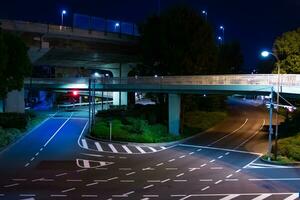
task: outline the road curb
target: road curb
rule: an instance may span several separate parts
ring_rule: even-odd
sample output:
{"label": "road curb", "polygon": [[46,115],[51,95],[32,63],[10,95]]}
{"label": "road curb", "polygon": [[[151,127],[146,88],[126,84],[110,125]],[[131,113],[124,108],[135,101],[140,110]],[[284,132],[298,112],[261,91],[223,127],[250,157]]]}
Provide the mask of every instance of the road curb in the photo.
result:
{"label": "road curb", "polygon": [[281,166],[300,166],[300,162],[286,163],[285,164],[283,163],[280,164],[276,161],[271,161],[267,160],[262,157],[260,159],[261,161],[266,163],[269,164]]}

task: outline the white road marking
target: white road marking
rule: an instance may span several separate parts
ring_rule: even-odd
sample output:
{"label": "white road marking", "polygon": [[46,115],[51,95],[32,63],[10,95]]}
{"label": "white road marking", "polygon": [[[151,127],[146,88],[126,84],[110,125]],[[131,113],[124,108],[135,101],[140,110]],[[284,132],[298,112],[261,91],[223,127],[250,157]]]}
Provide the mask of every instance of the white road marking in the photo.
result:
{"label": "white road marking", "polygon": [[172,179],[166,179],[162,181],[160,182],[163,183],[170,181]]}
{"label": "white road marking", "polygon": [[233,176],[233,174],[229,174],[231,175],[226,176],[226,178],[229,178]]}
{"label": "white road marking", "polygon": [[147,189],[154,186],[152,183],[151,185],[150,185],[143,187],[143,189]]}
{"label": "white road marking", "polygon": [[201,179],[198,181],[203,182],[211,182],[213,180],[211,179]]}
{"label": "white road marking", "polygon": [[30,164],[31,163],[26,163],[25,167],[28,167]]}
{"label": "white road marking", "polygon": [[51,194],[50,197],[67,197],[67,195],[55,194]]}
{"label": "white road marking", "polygon": [[165,163],[160,163],[155,166],[160,166],[164,164]]}
{"label": "white road marking", "polygon": [[127,153],[132,154],[132,152],[126,145],[122,145],[123,148]]}
{"label": "white road marking", "polygon": [[136,181],[134,180],[120,180],[120,182],[125,183],[131,183]]}
{"label": "white road marking", "polygon": [[212,160],[208,162],[211,162],[209,163],[215,162],[215,159]]}
{"label": "white road marking", "polygon": [[147,182],[152,183],[157,183],[162,181],[159,180],[147,180]]}
{"label": "white road marking", "polygon": [[120,171],[125,171],[132,170],[132,168],[119,168]]}
{"label": "white road marking", "polygon": [[117,177],[114,177],[107,179],[109,181],[114,180],[119,178]]}
{"label": "white road marking", "polygon": [[187,180],[181,179],[177,179],[172,181],[176,182],[187,182]]}
{"label": "white road marking", "polygon": [[210,188],[210,186],[207,186],[203,188],[202,187],[201,191],[204,191]]}
{"label": "white road marking", "polygon": [[238,181],[240,179],[225,179],[225,181]]}
{"label": "white road marking", "polygon": [[194,152],[190,152],[189,155],[195,154],[194,153]]}
{"label": "white road marking", "polygon": [[299,193],[295,193],[284,199],[285,200],[294,200],[299,198],[300,196],[300,194]]}
{"label": "white road marking", "polygon": [[242,170],[240,169],[239,169],[234,172],[238,173]]}
{"label": "white road marking", "polygon": [[202,150],[203,149],[197,149],[198,152]]}
{"label": "white road marking", "polygon": [[187,156],[185,155],[183,155],[178,158],[183,158]]}
{"label": "white road marking", "polygon": [[98,151],[103,152],[103,149],[99,142],[95,142],[95,145]]}
{"label": "white road marking", "polygon": [[207,165],[208,164],[202,164],[201,167],[203,167]]}
{"label": "white road marking", "polygon": [[171,162],[175,161],[175,159],[171,159],[167,162]]}
{"label": "white road marking", "polygon": [[134,193],[136,191],[131,191],[129,192],[128,192],[124,194],[123,195],[127,196]]}
{"label": "white road marking", "polygon": [[223,157],[223,156],[219,156],[218,159],[224,158]]}
{"label": "white road marking", "polygon": [[156,198],[160,197],[158,196],[160,195],[143,195],[143,197]]}
{"label": "white road marking", "polygon": [[108,182],[108,180],[104,180],[103,179],[99,180],[94,180],[94,182]]}
{"label": "white road marking", "polygon": [[231,194],[225,197],[220,199],[221,200],[230,200],[235,198],[241,195],[238,194]]}
{"label": "white road marking", "polygon": [[57,174],[56,177],[58,177],[63,176],[68,174],[66,173],[60,173],[62,174]]}
{"label": "white road marking", "polygon": [[94,182],[92,183],[86,184],[87,187],[99,184],[99,182]]}
{"label": "white road marking", "polygon": [[155,148],[148,146],[149,149],[153,151],[151,152],[157,152],[157,150]]}
{"label": "white road marking", "polygon": [[148,167],[147,168],[143,168],[142,171],[152,171],[156,169],[149,167]]}
{"label": "white road marking", "polygon": [[97,198],[99,196],[97,195],[81,195],[82,198]]}
{"label": "white road marking", "polygon": [[179,177],[184,175],[184,173],[183,173],[176,175],[176,177]]}
{"label": "white road marking", "polygon": [[68,179],[65,181],[70,182],[82,182],[82,180],[80,179]]}
{"label": "white road marking", "polygon": [[131,173],[127,173],[126,176],[127,176],[137,173],[135,172],[129,172]]}
{"label": "white road marking", "polygon": [[18,196],[23,197],[35,197],[37,195],[33,194],[21,194]]}
{"label": "white road marking", "polygon": [[108,145],[112,151],[112,152],[117,153],[118,153],[118,152],[114,146],[112,145],[114,144],[108,144]]}
{"label": "white road marking", "polygon": [[26,181],[27,179],[18,178],[20,179],[16,178],[11,180],[16,181]]}
{"label": "white road marking", "polygon": [[29,160],[32,162],[35,158],[36,157],[33,157]]}
{"label": "white road marking", "polygon": [[77,188],[72,187],[74,188],[67,189],[62,191],[62,193],[64,193],[75,190]]}
{"label": "white road marking", "polygon": [[218,180],[218,181],[214,183],[217,184],[218,184],[222,182],[224,180]]}
{"label": "white road marking", "polygon": [[232,135],[238,131],[242,128],[243,128],[244,125],[248,122],[248,118],[246,118],[245,122],[238,128],[230,133],[231,134],[228,134],[217,140],[209,144],[208,146],[211,146],[228,137]]}
{"label": "white road marking", "polygon": [[261,194],[261,195],[257,197],[252,199],[253,200],[262,200],[267,198],[273,194]]}
{"label": "white road marking", "polygon": [[[231,152],[226,152],[225,155],[229,155],[230,153]],[[238,152],[238,151],[237,150],[237,152]]]}
{"label": "white road marking", "polygon": [[164,150],[167,148],[163,146],[162,147],[161,145],[161,149]]}
{"label": "white road marking", "polygon": [[43,148],[40,148],[40,151],[43,151]]}
{"label": "white road marking", "polygon": [[39,152],[38,152],[34,155],[37,156],[39,155]]}
{"label": "white road marking", "polygon": [[189,168],[190,173],[191,172],[199,169],[201,168]]}
{"label": "white road marking", "polygon": [[20,184],[18,183],[14,183],[16,184],[13,184],[2,186],[6,188],[16,186]]}
{"label": "white road marking", "polygon": [[146,153],[141,147],[137,146],[135,146],[138,151],[143,154],[144,153]]}
{"label": "white road marking", "polygon": [[164,168],[167,170],[178,170],[178,168]]}
{"label": "white road marking", "polygon": [[209,169],[216,170],[222,170],[224,168],[222,167],[212,167]]}

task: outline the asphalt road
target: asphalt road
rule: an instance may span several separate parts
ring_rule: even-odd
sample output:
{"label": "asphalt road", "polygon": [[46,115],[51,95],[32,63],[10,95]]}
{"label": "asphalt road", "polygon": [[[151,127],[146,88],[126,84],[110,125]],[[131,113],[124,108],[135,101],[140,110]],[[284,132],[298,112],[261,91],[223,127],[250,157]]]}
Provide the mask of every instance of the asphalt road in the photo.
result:
{"label": "asphalt road", "polygon": [[284,199],[288,200],[297,199],[300,188],[300,168],[268,165],[259,161],[260,154],[266,152],[266,135],[265,128],[268,124],[268,113],[263,108],[232,104],[230,117],[219,125],[199,136],[183,143],[173,146],[151,146],[98,142],[84,137],[83,133],[87,125],[87,120],[81,113],[73,112],[57,113],[0,154],[0,199],[119,199],[203,199],[242,200],[252,199],[256,200],[269,199]]}

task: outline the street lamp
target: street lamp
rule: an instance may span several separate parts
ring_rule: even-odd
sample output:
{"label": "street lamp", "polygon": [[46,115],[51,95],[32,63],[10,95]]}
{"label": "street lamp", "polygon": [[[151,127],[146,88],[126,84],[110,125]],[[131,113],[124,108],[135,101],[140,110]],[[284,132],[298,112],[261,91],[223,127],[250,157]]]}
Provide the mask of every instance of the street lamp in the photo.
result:
{"label": "street lamp", "polygon": [[221,36],[217,36],[219,37],[217,38],[221,46],[223,43],[223,38]]}
{"label": "street lamp", "polygon": [[61,15],[61,25],[60,29],[62,29],[64,22],[64,15],[68,14],[67,13],[67,11],[66,10],[62,10]]}
{"label": "street lamp", "polygon": [[225,29],[223,25],[222,25],[219,27],[222,32],[223,43],[225,40]]}
{"label": "street lamp", "polygon": [[[276,117],[275,121],[276,120],[275,138],[275,153],[274,155],[276,161],[277,157],[278,143],[278,118],[279,106],[280,90],[280,64],[278,56],[274,53],[267,51],[262,51],[261,54],[262,57],[269,57],[267,56],[272,55],[276,60],[278,64],[277,65],[278,70],[277,73],[277,100]],[[272,106],[271,104],[270,106]],[[270,109],[272,109],[271,107]]]}
{"label": "street lamp", "polygon": [[202,13],[205,17],[206,22],[207,20],[208,12],[206,10],[202,10]]}

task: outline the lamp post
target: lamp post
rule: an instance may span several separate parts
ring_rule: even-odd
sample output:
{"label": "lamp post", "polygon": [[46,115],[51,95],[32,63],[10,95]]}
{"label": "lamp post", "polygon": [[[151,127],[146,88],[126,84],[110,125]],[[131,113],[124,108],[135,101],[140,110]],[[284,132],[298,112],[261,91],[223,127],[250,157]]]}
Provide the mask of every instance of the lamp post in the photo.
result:
{"label": "lamp post", "polygon": [[66,10],[62,10],[61,15],[61,25],[60,29],[61,31],[64,24],[64,15],[68,14],[67,13]]}
{"label": "lamp post", "polygon": [[222,43],[223,45],[223,38],[221,36],[217,36],[219,37],[217,38],[221,47]]}
{"label": "lamp post", "polygon": [[[277,159],[278,141],[278,117],[279,107],[280,89],[280,64],[278,56],[274,53],[266,51],[264,51],[261,53],[262,57],[269,57],[267,56],[272,55],[276,60],[278,64],[277,67],[278,68],[277,75],[277,101],[276,99],[277,106],[276,111],[276,115],[275,122],[276,120],[275,137],[275,147],[274,152],[275,152],[274,156],[276,161]],[[270,106],[272,106],[271,104]]]}
{"label": "lamp post", "polygon": [[202,10],[202,13],[205,17],[206,22],[207,21],[208,13],[206,10]]}
{"label": "lamp post", "polygon": [[222,32],[222,39],[224,43],[225,40],[225,29],[223,25],[222,25],[219,27]]}

